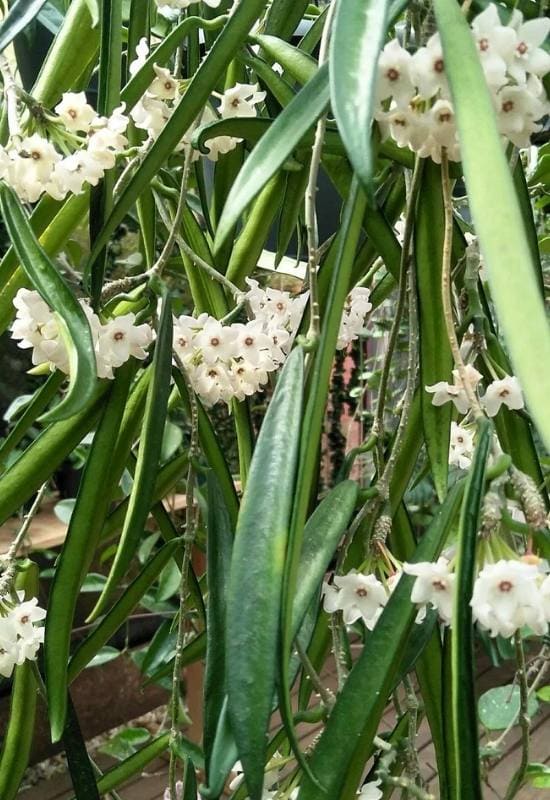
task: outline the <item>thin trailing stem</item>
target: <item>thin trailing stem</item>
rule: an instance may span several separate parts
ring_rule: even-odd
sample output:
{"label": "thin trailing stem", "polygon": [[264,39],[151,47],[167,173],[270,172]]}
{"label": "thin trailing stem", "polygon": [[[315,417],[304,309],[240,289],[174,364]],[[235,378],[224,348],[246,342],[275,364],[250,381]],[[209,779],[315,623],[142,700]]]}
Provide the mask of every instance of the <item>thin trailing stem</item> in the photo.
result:
{"label": "thin trailing stem", "polygon": [[0,57],[0,71],[3,81],[9,133],[11,138],[15,140],[20,139],[21,135],[21,130],[19,121],[17,104],[18,102],[18,87],[13,77],[8,60],[3,53]]}
{"label": "thin trailing stem", "polygon": [[408,357],[406,387],[403,398],[400,418],[392,449],[378,487],[380,496],[384,499],[387,497],[395,468],[397,457],[402,445],[409,419],[416,386],[418,351],[418,314],[416,288],[416,278],[414,269],[409,269],[409,324]]}
{"label": "thin trailing stem", "polygon": [[333,649],[333,653],[335,661],[337,680],[338,693],[342,690],[348,675],[348,671],[343,652],[341,640],[341,632],[338,618],[339,614],[332,614],[329,623],[331,631]]}
{"label": "thin trailing stem", "polygon": [[174,353],[174,357],[187,385],[191,414],[191,438],[189,452],[189,461],[186,488],[186,511],[184,541],[184,548],[179,589],[179,606],[176,647],[172,680],[172,687],[170,705],[171,726],[170,731],[170,749],[169,780],[170,798],[176,799],[176,762],[175,745],[178,734],[179,708],[180,703],[179,692],[181,667],[185,633],[185,606],[189,592],[189,570],[196,533],[196,525],[197,521],[194,498],[194,491],[195,473],[194,464],[198,449],[198,407],[197,400],[181,360]]}
{"label": "thin trailing stem", "polygon": [[456,335],[452,309],[451,266],[453,221],[452,192],[449,171],[448,159],[446,149],[442,148],[441,172],[444,213],[444,236],[441,281],[441,291],[444,317],[447,336],[455,365],[457,369],[463,387],[475,418],[478,419],[484,416],[481,406],[469,379]]}
{"label": "thin trailing stem", "polygon": [[[323,148],[326,126],[326,114],[322,114],[318,121],[316,127],[305,197],[305,218],[307,237],[308,261],[307,267],[310,296],[310,320],[308,334],[308,339],[315,341],[319,337],[320,329],[320,313],[317,280],[317,269],[320,257],[316,204],[317,183]],[[336,4],[332,3],[329,8],[320,44],[319,61],[319,67],[326,61],[328,53],[328,46],[332,21]]]}
{"label": "thin trailing stem", "polygon": [[[235,299],[241,301],[244,293],[224,275],[219,272],[211,265],[199,256],[189,245],[178,232],[175,238],[176,242],[182,251],[189,257],[191,261],[208,275],[212,279],[218,282],[228,290]],[[157,197],[157,207],[162,220],[166,227],[170,229],[173,224],[162,202]]]}
{"label": "thin trailing stem", "polygon": [[381,375],[372,433],[377,436],[378,443],[377,450],[377,467],[379,474],[382,474],[384,463],[384,417],[391,366],[407,297],[408,274],[409,260],[414,222],[415,207],[419,189],[422,170],[422,159],[417,159],[412,178],[405,221],[404,235],[401,255],[398,297]]}
{"label": "thin trailing stem", "polygon": [[516,675],[519,684],[520,692],[520,709],[519,720],[521,732],[521,762],[511,781],[505,796],[505,800],[511,800],[515,797],[523,782],[529,761],[530,733],[530,720],[528,711],[529,693],[524,653],[521,632],[515,633],[515,646],[518,669]]}
{"label": "thin trailing stem", "polygon": [[23,523],[10,546],[6,555],[4,558],[5,568],[0,581],[0,596],[4,595],[9,589],[15,575],[15,562],[18,551],[29,530],[32,521],[38,511],[49,483],[45,482],[40,488],[32,505],[28,513],[24,516]]}
{"label": "thin trailing stem", "polygon": [[[185,148],[184,163],[178,201],[174,217],[169,228],[169,235],[159,256],[152,268],[152,272],[160,277],[171,255],[177,240],[182,221],[186,203],[187,189],[190,175],[192,159],[192,148],[189,143]],[[190,135],[195,126],[193,124]]]}
{"label": "thin trailing stem", "polygon": [[321,678],[315,669],[305,649],[297,638],[294,643],[298,656],[306,674],[325,707],[330,710],[333,706],[335,702],[335,697],[331,690],[325,687],[322,682]]}

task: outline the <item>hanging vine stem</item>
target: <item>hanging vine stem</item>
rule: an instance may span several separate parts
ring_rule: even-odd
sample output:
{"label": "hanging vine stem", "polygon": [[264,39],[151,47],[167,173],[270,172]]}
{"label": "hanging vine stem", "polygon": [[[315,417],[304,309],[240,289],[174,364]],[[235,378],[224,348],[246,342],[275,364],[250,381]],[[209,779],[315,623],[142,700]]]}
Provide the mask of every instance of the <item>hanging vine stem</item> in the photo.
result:
{"label": "hanging vine stem", "polygon": [[[308,262],[308,280],[310,295],[310,320],[307,338],[311,344],[317,341],[320,333],[320,315],[317,280],[317,269],[320,258],[316,203],[317,184],[325,135],[327,114],[323,114],[317,122],[305,197],[305,217],[307,236]],[[329,8],[320,44],[319,61],[319,67],[326,61],[328,54],[328,47],[332,22],[336,4],[332,3]]]}
{"label": "hanging vine stem", "polygon": [[[169,234],[164,246],[157,260],[151,269],[152,274],[156,274],[160,277],[172,253],[173,248],[177,241],[179,229],[181,225],[186,204],[186,197],[191,168],[192,158],[192,148],[190,144],[185,145],[183,172],[176,211],[169,230]],[[191,136],[197,125],[196,120],[191,127],[188,135]]]}
{"label": "hanging vine stem", "polygon": [[[184,239],[180,233],[177,233],[175,239],[176,243],[191,260],[194,264],[204,271],[210,278],[218,282],[227,289],[238,302],[242,300],[244,292],[240,289],[224,275],[218,271],[195,252]],[[158,197],[156,197],[157,208],[163,222],[168,229],[172,227],[172,222],[164,206]]]}
{"label": "hanging vine stem", "polygon": [[18,99],[18,87],[13,77],[8,60],[3,53],[0,57],[0,72],[2,76],[3,82],[9,134],[12,139],[19,139],[21,135],[21,131],[19,122],[17,105]]}
{"label": "hanging vine stem", "polygon": [[320,677],[308,656],[307,652],[298,639],[295,642],[296,651],[306,674],[327,710],[331,710],[334,705],[335,699],[333,692],[324,686]]}
{"label": "hanging vine stem", "polygon": [[15,563],[18,551],[23,541],[27,534],[33,519],[36,516],[49,483],[45,482],[40,488],[29,511],[24,517],[23,524],[17,533],[6,554],[3,559],[6,566],[0,579],[0,596],[7,593],[15,576]]}
{"label": "hanging vine stem", "polygon": [[419,191],[423,164],[423,160],[417,157],[412,177],[405,221],[404,235],[400,263],[400,271],[397,303],[382,370],[372,433],[377,436],[376,460],[378,473],[382,475],[384,464],[384,416],[391,365],[393,356],[397,342],[399,331],[407,297],[407,278],[417,196]]}
{"label": "hanging vine stem", "polygon": [[195,458],[198,452],[198,428],[199,424],[197,400],[184,366],[178,356],[174,352],[174,358],[187,386],[191,413],[191,437],[189,451],[189,461],[186,486],[186,509],[183,558],[181,568],[181,575],[179,587],[179,607],[177,633],[170,705],[170,715],[171,719],[170,738],[169,787],[171,800],[176,800],[177,795],[176,786],[176,761],[175,745],[178,734],[179,706],[179,688],[185,629],[185,606],[189,592],[189,570],[196,533],[197,516],[195,511],[194,492],[195,471],[194,464]]}
{"label": "hanging vine stem", "polygon": [[451,267],[453,220],[452,192],[449,174],[448,156],[445,148],[442,148],[441,173],[444,214],[444,237],[442,261],[441,291],[444,317],[447,335],[454,362],[458,371],[463,387],[475,418],[478,419],[484,416],[481,406],[468,377],[456,334],[454,323],[452,306]]}
{"label": "hanging vine stem", "polygon": [[520,707],[519,720],[521,731],[521,762],[511,781],[505,796],[505,800],[511,800],[515,797],[523,782],[529,761],[530,733],[530,720],[528,711],[529,695],[529,691],[527,683],[527,677],[524,653],[521,634],[519,631],[515,635],[515,642],[516,658],[518,666],[517,675],[520,691]]}

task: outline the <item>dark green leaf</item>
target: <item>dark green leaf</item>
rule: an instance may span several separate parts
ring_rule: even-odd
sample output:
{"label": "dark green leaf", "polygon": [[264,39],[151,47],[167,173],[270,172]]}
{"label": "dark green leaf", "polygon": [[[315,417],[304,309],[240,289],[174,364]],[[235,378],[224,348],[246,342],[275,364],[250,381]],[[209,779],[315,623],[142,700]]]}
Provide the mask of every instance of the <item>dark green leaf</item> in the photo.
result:
{"label": "dark green leaf", "polygon": [[351,3],[344,0],[339,0],[335,16],[330,46],[330,76],[332,108],[345,146],[354,169],[371,199],[374,195],[372,182],[374,166],[370,131],[373,117],[377,80],[377,69],[379,54],[383,45],[388,21],[389,0],[365,0],[359,3]]}
{"label": "dark green leaf", "polygon": [[475,576],[478,531],[481,506],[484,496],[486,463],[494,428],[488,419],[481,419],[477,425],[476,448],[471,469],[468,475],[460,519],[458,541],[458,554],[456,570],[456,589],[453,613],[451,646],[452,652],[452,712],[457,786],[455,788],[456,796],[481,800],[482,796],[479,762],[474,663],[474,638],[471,601]]}
{"label": "dark green leaf", "polygon": [[291,353],[282,371],[263,423],[253,456],[248,483],[241,503],[234,545],[227,605],[226,642],[226,675],[231,726],[245,773],[247,785],[252,800],[260,800],[262,793],[266,747],[266,734],[273,700],[283,570],[297,457],[301,411],[303,372],[303,352],[299,348]]}
{"label": "dark green leaf", "polygon": [[10,8],[7,14],[0,25],[0,53],[9,45],[18,34],[22,32],[25,28],[36,16],[44,4],[46,0],[17,0]]}

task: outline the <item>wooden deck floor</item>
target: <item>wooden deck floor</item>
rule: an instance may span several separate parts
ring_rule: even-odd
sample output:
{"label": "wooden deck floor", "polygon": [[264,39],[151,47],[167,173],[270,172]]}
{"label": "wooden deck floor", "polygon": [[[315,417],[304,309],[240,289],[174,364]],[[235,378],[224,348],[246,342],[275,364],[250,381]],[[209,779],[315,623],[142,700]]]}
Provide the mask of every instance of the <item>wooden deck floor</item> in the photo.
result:
{"label": "wooden deck floor", "polygon": [[[507,738],[502,756],[492,763],[484,791],[485,800],[501,800],[520,759],[519,731],[516,727]],[[151,764],[144,773],[134,778],[117,792],[122,800],[162,800],[167,783],[167,758],[160,758]],[[542,704],[533,722],[530,761],[550,764],[550,704]],[[68,800],[73,797],[70,779],[67,774],[59,774],[54,777],[40,782],[32,788],[19,793],[20,800]],[[418,743],[421,772],[428,789],[437,797],[437,785],[434,749],[427,723],[423,720],[418,733]],[[494,668],[487,664],[479,670],[477,684],[480,693],[492,687],[509,682],[512,676],[511,667]],[[525,786],[517,796],[519,800],[542,800],[545,792]],[[301,735],[302,746],[306,747],[319,731],[319,726],[302,726]],[[388,708],[381,722],[381,730],[390,730],[396,721],[393,708]],[[324,683],[334,689],[336,679],[333,671],[329,669],[324,676]],[[114,764],[109,758],[99,755],[96,760],[101,769],[105,769]],[[278,721],[274,718],[271,726],[276,728]]]}

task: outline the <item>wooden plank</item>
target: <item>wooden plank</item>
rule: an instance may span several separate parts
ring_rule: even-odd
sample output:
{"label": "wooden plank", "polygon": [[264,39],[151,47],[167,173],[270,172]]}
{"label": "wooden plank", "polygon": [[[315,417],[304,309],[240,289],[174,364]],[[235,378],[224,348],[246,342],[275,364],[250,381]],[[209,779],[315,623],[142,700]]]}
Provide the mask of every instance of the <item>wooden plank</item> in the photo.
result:
{"label": "wooden plank", "polygon": [[[52,509],[58,500],[44,504],[44,505],[32,520],[27,538],[20,550],[22,554],[59,547],[65,540],[68,526],[59,520]],[[18,517],[12,517],[0,527],[0,555],[6,553],[22,523]],[[180,511],[186,507],[186,498],[184,494],[175,494],[167,497],[163,502],[168,511]]]}

